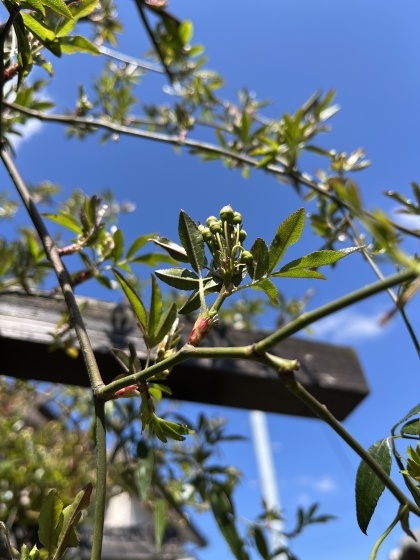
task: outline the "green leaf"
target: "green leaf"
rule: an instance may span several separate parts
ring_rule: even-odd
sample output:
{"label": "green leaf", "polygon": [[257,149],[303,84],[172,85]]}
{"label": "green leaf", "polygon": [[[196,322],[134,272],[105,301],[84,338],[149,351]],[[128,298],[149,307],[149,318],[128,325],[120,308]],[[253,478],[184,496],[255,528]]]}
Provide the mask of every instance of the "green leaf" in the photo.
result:
{"label": "green leaf", "polygon": [[60,37],[59,42],[61,48],[61,52],[65,54],[69,54],[82,53],[94,55],[99,55],[101,54],[99,50],[93,43],[83,36],[76,35],[74,36],[70,36]]}
{"label": "green leaf", "polygon": [[[148,338],[152,341],[154,336],[157,325],[160,319],[161,314],[162,310],[162,296],[160,288],[155,276],[152,275],[151,299],[149,312],[148,317]],[[152,342],[152,346],[154,346],[156,342]]]}
{"label": "green leaf", "polygon": [[189,263],[189,259],[186,252],[183,247],[173,242],[165,237],[153,237],[149,239],[161,248],[165,249],[172,258],[180,262],[184,262]]}
{"label": "green leaf", "polygon": [[170,286],[180,290],[185,290],[189,291],[191,290],[198,289],[199,283],[199,277],[193,272],[187,269],[183,268],[172,268],[168,269],[156,270],[155,273],[158,278]]}
{"label": "green leaf", "polygon": [[78,0],[78,1],[70,3],[68,7],[74,19],[79,19],[85,17],[89,15],[94,11],[98,4],[98,0]]}
{"label": "green leaf", "polygon": [[177,315],[177,307],[176,303],[172,303],[172,305],[163,313],[161,317],[158,325],[153,334],[153,347],[160,343],[163,339],[170,331],[176,319]]}
{"label": "green leaf", "polygon": [[191,40],[193,35],[193,24],[191,21],[187,20],[183,22],[182,22],[178,29],[178,31],[179,37],[183,45],[187,45]]}
{"label": "green leaf", "polygon": [[418,404],[409,411],[391,430],[392,434],[394,434],[397,427],[402,424],[404,423],[412,417],[416,415],[420,414],[420,404]]}
{"label": "green leaf", "polygon": [[325,275],[317,271],[312,270],[308,269],[293,269],[288,271],[280,272],[272,274],[271,277],[276,277],[276,278],[280,277],[289,278],[306,278],[319,279],[326,280],[327,278]]}
{"label": "green leaf", "polygon": [[407,422],[403,425],[400,431],[401,434],[404,438],[404,436],[408,436],[410,437],[415,436],[419,437],[420,435],[420,419],[415,419]]}
{"label": "green leaf", "polygon": [[253,256],[253,263],[248,266],[248,270],[251,277],[254,281],[260,279],[267,273],[269,265],[269,254],[267,245],[262,238],[257,238],[251,248],[250,251]]}
{"label": "green leaf", "polygon": [[140,236],[135,239],[127,251],[126,256],[126,260],[129,260],[136,255],[137,252],[148,242],[150,238],[150,234]]}
{"label": "green leaf", "polygon": [[157,551],[160,552],[162,546],[165,529],[167,525],[167,520],[165,500],[161,499],[155,499],[153,504],[154,510],[155,537],[155,542]]}
{"label": "green leaf", "polygon": [[56,553],[54,555],[53,560],[58,560],[63,554],[68,547],[78,547],[79,541],[76,530],[77,524],[80,519],[82,511],[88,507],[92,490],[92,484],[89,483],[86,487],[77,494],[72,504],[63,509],[60,525],[60,531],[58,544]]}
{"label": "green leaf", "polygon": [[124,235],[122,231],[122,230],[117,228],[114,232],[113,234],[113,238],[114,246],[112,252],[112,257],[113,259],[116,263],[120,261],[123,255],[124,247]]}
{"label": "green leaf", "polygon": [[38,521],[39,527],[38,536],[41,543],[49,552],[51,557],[56,550],[59,534],[58,526],[63,507],[63,503],[56,490],[52,489],[42,503]]}
{"label": "green leaf", "polygon": [[278,296],[278,291],[275,285],[268,279],[265,278],[252,285],[252,288],[256,289],[261,290],[267,295],[272,305],[277,306],[279,305]]}
{"label": "green leaf", "polygon": [[37,20],[31,15],[25,12],[22,12],[21,15],[24,23],[27,28],[38,38],[44,43],[49,43],[53,41],[56,37],[55,32],[43,23]]}
{"label": "green leaf", "polygon": [[284,272],[292,270],[315,268],[322,266],[330,265],[340,260],[346,256],[359,250],[359,247],[352,247],[338,250],[323,250],[314,252],[290,262],[282,267],[278,272]]}
{"label": "green leaf", "polygon": [[[366,534],[368,525],[375,510],[379,499],[384,489],[385,485],[371,469],[366,463],[362,461],[359,466],[356,478],[356,511],[358,524],[362,532]],[[391,469],[391,451],[388,437],[377,442],[368,449],[368,452],[389,476]]]}
{"label": "green leaf", "polygon": [[188,257],[189,262],[193,268],[198,273],[200,273],[204,266],[205,258],[204,241],[200,231],[194,221],[190,218],[186,212],[182,210],[180,213],[178,225],[178,232],[182,245],[184,248]]}
{"label": "green leaf", "polygon": [[42,4],[50,8],[57,13],[66,17],[70,19],[74,19],[73,18],[72,14],[66,4],[63,0],[42,0]]}
{"label": "green leaf", "polygon": [[[29,43],[28,37],[22,17],[21,12],[15,16],[13,27],[16,34],[18,46],[18,62],[22,70],[18,78],[18,85],[20,85],[23,79],[28,73],[33,61],[31,50]],[[5,0],[5,4],[10,14],[13,4]]]}
{"label": "green leaf", "polygon": [[72,214],[64,212],[60,212],[59,214],[43,213],[42,215],[46,218],[53,222],[65,227],[70,230],[79,235],[82,235],[83,230],[76,218]]}
{"label": "green leaf", "polygon": [[226,493],[223,488],[213,486],[210,492],[209,501],[216,521],[220,531],[231,550],[236,560],[249,560],[249,557],[245,549],[243,541],[239,535],[235,523],[235,517],[232,504],[229,497]]}
{"label": "green leaf", "polygon": [[45,16],[45,10],[43,4],[40,0],[26,0],[27,4],[29,4],[34,10],[38,12],[43,16]]}
{"label": "green leaf", "polygon": [[136,292],[133,287],[124,277],[118,270],[112,269],[126,296],[139,322],[139,325],[144,335],[147,333],[147,314],[144,306],[140,298]]}
{"label": "green leaf", "polygon": [[270,560],[271,556],[269,550],[266,539],[262,530],[259,526],[253,526],[253,534],[256,547],[261,557],[265,560]]}
{"label": "green leaf", "polygon": [[280,262],[288,248],[299,240],[303,232],[305,220],[305,210],[302,208],[292,214],[282,222],[278,228],[269,248],[269,262],[268,271],[272,272],[279,262]]}

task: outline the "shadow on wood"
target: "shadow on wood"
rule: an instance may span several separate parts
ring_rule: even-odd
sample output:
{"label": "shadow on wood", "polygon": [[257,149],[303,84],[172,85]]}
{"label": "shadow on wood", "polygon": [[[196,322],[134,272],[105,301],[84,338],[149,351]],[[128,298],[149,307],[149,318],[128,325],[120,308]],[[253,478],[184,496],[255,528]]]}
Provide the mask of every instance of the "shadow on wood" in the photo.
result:
{"label": "shadow on wood", "polygon": [[[88,378],[81,357],[71,358],[62,350],[50,351],[53,332],[65,308],[62,299],[43,294],[34,296],[12,292],[0,294],[0,374],[19,378],[88,386]],[[172,390],[174,399],[301,416],[312,416],[311,412],[283,386],[282,382],[272,370],[258,363],[242,360],[212,359],[188,360],[175,367],[168,378],[167,384]],[[285,358],[300,360],[300,369],[296,375],[299,381],[341,421],[366,397],[369,392],[357,355],[352,348],[315,342],[310,340],[292,337],[273,348],[273,353]],[[145,348],[130,308],[126,305],[81,298],[86,304],[84,316],[91,341],[103,379],[107,383],[120,373],[119,365],[110,352],[111,347],[126,348],[129,341],[133,343],[141,357],[145,355]],[[260,340],[267,332],[257,331],[247,332],[222,326],[215,327],[206,340],[208,346],[244,346]],[[187,324],[184,332],[189,333]]]}

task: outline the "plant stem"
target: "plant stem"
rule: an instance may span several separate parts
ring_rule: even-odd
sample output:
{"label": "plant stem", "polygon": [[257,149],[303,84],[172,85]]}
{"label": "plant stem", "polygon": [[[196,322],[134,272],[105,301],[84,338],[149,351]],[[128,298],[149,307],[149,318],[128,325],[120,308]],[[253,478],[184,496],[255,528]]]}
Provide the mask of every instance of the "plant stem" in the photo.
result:
{"label": "plant stem", "polygon": [[106,495],[107,462],[105,406],[106,402],[95,396],[94,398],[95,406],[95,433],[97,453],[97,468],[94,521],[94,528],[92,546],[91,560],[101,560],[103,535],[103,530],[105,513]]}
{"label": "plant stem", "polygon": [[405,506],[400,507],[396,516],[392,522],[389,526],[383,533],[380,537],[375,544],[369,557],[369,560],[375,560],[380,546],[388,536],[407,510]]}
{"label": "plant stem", "polygon": [[398,486],[393,481],[368,451],[363,448],[333,415],[329,412],[327,408],[309,393],[295,378],[292,372],[284,369],[282,360],[277,366],[277,356],[269,354],[265,354],[265,363],[277,369],[279,375],[285,386],[311,410],[320,418],[326,422],[359,456],[372,470],[394,496],[402,506],[406,506],[411,511],[420,517],[420,507],[410,501]]}
{"label": "plant stem", "polygon": [[73,291],[70,277],[62,261],[57,248],[45,225],[41,216],[32,198],[11,157],[4,147],[0,151],[0,156],[25,206],[44,247],[47,256],[51,263],[58,280],[62,292],[79,342],[81,351],[89,377],[91,386],[94,393],[104,384],[99,371],[82,316]]}
{"label": "plant stem", "polygon": [[289,337],[317,321],[340,310],[379,293],[399,284],[415,279],[419,274],[410,268],[406,270],[395,274],[377,282],[369,284],[355,291],[318,308],[313,311],[304,313],[288,324],[255,344],[256,351],[262,355],[266,351],[276,344]]}
{"label": "plant stem", "polygon": [[44,223],[28,190],[8,152],[2,147],[0,151],[0,156],[23,202],[36,229],[56,275],[78,338],[81,350],[89,377],[92,390],[94,394],[96,431],[97,463],[97,473],[93,546],[91,560],[101,560],[101,554],[105,508],[106,486],[106,437],[105,416],[104,412],[105,402],[101,401],[96,395],[99,389],[104,386],[77,301],[72,289],[70,277],[62,261],[57,248]]}

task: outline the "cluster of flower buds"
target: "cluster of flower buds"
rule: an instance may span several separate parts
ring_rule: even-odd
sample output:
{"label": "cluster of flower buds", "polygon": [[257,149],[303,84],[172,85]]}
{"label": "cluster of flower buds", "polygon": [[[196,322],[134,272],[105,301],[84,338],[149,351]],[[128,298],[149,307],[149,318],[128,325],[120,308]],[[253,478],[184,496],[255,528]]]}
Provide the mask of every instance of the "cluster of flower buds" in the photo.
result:
{"label": "cluster of flower buds", "polygon": [[233,278],[252,258],[251,252],[245,251],[242,245],[247,236],[246,232],[242,227],[242,215],[238,212],[234,211],[230,205],[226,205],[220,210],[219,217],[213,216],[208,217],[206,221],[206,225],[199,225],[199,230],[213,257],[211,267],[225,281],[230,282]]}

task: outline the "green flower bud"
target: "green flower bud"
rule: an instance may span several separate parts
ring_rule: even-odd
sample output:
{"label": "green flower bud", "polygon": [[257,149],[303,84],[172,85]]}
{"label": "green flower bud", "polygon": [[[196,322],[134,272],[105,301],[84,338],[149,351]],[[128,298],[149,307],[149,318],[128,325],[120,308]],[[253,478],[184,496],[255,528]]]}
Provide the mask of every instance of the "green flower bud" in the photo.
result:
{"label": "green flower bud", "polygon": [[253,256],[251,252],[247,251],[243,251],[240,258],[241,262],[242,262],[246,264],[252,264],[253,262]]}
{"label": "green flower bud", "polygon": [[221,233],[223,229],[222,222],[220,221],[213,221],[210,225],[209,227],[212,234]]}
{"label": "green flower bud", "polygon": [[245,240],[247,236],[247,234],[245,230],[241,229],[239,233],[239,241],[241,242],[245,241]]}
{"label": "green flower bud", "polygon": [[233,219],[232,223],[235,224],[241,224],[242,222],[242,215],[238,212],[234,212]]}
{"label": "green flower bud", "polygon": [[215,222],[217,222],[219,221],[217,217],[213,216],[209,216],[206,221],[208,227],[209,225],[209,228],[211,224]]}
{"label": "green flower bud", "polygon": [[202,230],[200,230],[204,241],[208,242],[212,240],[212,234],[209,227],[205,227],[204,226]]}
{"label": "green flower bud", "polygon": [[228,223],[233,223],[234,213],[233,208],[229,205],[225,205],[220,211],[220,219]]}

